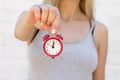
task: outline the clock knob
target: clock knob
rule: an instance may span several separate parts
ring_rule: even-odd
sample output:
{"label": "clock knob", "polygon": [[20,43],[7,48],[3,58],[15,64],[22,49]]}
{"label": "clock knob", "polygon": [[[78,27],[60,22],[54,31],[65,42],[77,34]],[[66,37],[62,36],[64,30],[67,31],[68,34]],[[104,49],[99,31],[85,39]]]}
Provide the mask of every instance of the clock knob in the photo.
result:
{"label": "clock knob", "polygon": [[50,36],[51,35],[47,34],[43,37],[43,41],[44,41],[50,37]]}
{"label": "clock knob", "polygon": [[63,37],[61,35],[57,34],[56,37],[57,37],[62,40],[63,40]]}

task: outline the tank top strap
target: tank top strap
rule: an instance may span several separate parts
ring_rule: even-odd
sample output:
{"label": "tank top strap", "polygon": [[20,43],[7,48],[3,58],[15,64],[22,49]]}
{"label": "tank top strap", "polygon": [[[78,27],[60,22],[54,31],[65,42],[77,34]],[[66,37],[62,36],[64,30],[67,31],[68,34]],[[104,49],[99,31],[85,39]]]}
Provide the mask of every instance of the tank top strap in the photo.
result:
{"label": "tank top strap", "polygon": [[94,31],[94,29],[96,25],[96,21],[94,20],[90,20],[90,31],[93,35]]}

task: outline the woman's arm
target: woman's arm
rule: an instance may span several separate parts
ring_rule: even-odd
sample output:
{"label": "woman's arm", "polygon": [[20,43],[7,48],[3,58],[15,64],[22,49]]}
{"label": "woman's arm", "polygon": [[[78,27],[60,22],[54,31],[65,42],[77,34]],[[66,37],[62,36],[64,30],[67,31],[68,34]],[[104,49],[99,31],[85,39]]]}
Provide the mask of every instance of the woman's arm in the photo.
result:
{"label": "woman's arm", "polygon": [[20,15],[15,27],[14,33],[16,38],[18,38],[20,40],[24,41],[28,41],[33,37],[35,32],[37,31],[37,29],[34,25],[34,21],[35,20],[31,21],[29,20],[33,20],[31,19],[28,18],[31,17],[32,18],[33,17],[33,19],[34,19],[34,16],[32,16],[31,16],[33,13],[30,14],[29,12],[25,12]]}
{"label": "woman's arm", "polygon": [[[40,5],[42,6],[38,5],[36,5],[32,7],[28,12],[24,12],[19,18],[16,24],[15,30],[14,33],[16,37],[17,38],[23,41],[25,41],[29,42],[34,37],[36,32],[37,32],[38,28],[40,30],[48,30],[46,31],[53,33],[51,34],[55,34],[58,28],[58,26],[60,19],[60,15],[58,10],[59,9],[55,7],[50,5]],[[54,29],[54,33],[53,31]]]}
{"label": "woman's arm", "polygon": [[97,23],[95,29],[94,33],[94,37],[98,52],[98,64],[96,69],[94,73],[93,74],[93,80],[105,80],[105,71],[106,59],[107,55],[108,43],[108,30],[103,24],[99,23]]}

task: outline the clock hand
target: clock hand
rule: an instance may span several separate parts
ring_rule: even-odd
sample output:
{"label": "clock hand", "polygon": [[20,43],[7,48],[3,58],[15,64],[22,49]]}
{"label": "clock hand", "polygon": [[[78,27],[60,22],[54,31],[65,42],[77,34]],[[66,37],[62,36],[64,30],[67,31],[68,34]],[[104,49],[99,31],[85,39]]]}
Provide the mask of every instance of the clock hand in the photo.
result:
{"label": "clock hand", "polygon": [[55,41],[53,41],[52,49],[53,48],[54,48]]}

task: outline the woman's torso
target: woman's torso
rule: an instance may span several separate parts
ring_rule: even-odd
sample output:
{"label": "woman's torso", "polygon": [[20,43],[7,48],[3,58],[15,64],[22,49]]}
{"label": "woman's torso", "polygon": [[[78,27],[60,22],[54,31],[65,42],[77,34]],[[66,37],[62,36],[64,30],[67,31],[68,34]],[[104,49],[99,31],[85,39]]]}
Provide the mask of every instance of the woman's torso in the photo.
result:
{"label": "woman's torso", "polygon": [[54,59],[52,59],[48,57],[44,54],[42,46],[44,42],[42,39],[43,36],[49,33],[46,31],[39,31],[32,43],[28,46],[28,50],[29,66],[28,76],[28,80],[92,80],[92,74],[96,68],[97,64],[97,58],[98,60],[97,53],[97,52],[93,37],[92,33],[93,27],[94,29],[95,22],[92,22],[92,24],[91,28],[89,32],[84,38],[84,39],[76,43],[67,43],[63,41],[63,45],[64,47],[62,53],[59,57],[57,57]]}

